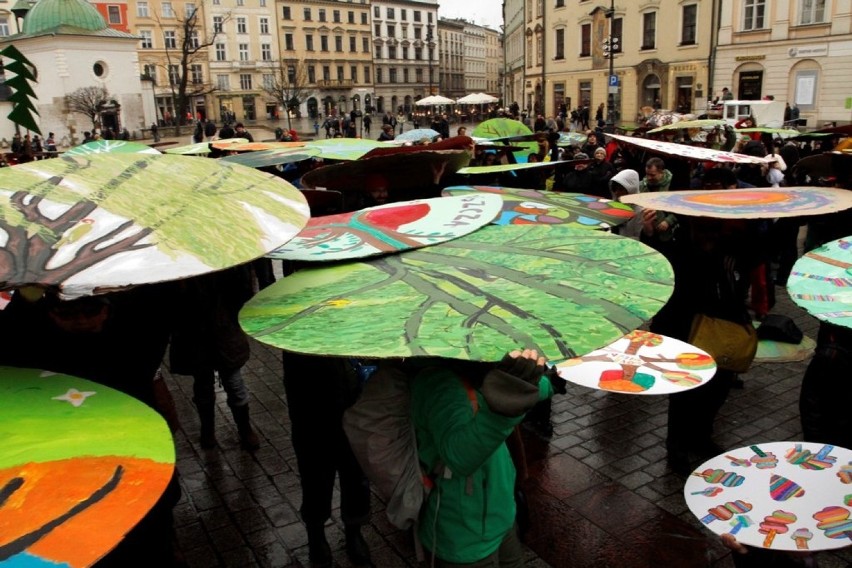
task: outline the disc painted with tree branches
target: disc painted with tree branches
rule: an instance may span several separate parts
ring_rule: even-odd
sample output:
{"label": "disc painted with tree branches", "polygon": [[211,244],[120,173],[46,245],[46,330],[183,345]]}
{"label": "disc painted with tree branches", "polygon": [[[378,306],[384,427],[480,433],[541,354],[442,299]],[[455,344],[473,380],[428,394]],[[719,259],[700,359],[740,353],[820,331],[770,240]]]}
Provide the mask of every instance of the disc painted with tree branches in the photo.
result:
{"label": "disc painted with tree branches", "polygon": [[852,328],[852,236],[827,243],[807,253],[794,264],[787,286],[791,299],[808,312],[821,320],[837,325]]}
{"label": "disc painted with tree branches", "polygon": [[438,245],[363,262],[303,270],[281,280],[259,293],[240,312],[241,327],[258,340],[286,350],[317,355],[380,357],[431,356],[480,361],[496,361],[514,347],[535,347],[552,361],[582,355],[611,342],[642,325],[664,305],[673,289],[673,272],[668,262],[656,251],[636,241],[602,232],[558,226],[488,226],[467,236]]}
{"label": "disc painted with tree branches", "polygon": [[158,501],[172,477],[175,461],[174,445],[168,428],[162,417],[148,406],[126,394],[84,379],[32,369],[0,367],[0,565],[23,566],[90,566],[115,547]]}
{"label": "disc painted with tree branches", "polygon": [[95,154],[32,162],[0,170],[0,290],[32,285],[57,290],[63,297],[70,298],[109,291],[128,286],[173,280],[220,270],[256,259],[283,245],[303,228],[310,214],[302,193],[280,178],[245,167],[206,159],[190,159],[178,156],[138,154]]}

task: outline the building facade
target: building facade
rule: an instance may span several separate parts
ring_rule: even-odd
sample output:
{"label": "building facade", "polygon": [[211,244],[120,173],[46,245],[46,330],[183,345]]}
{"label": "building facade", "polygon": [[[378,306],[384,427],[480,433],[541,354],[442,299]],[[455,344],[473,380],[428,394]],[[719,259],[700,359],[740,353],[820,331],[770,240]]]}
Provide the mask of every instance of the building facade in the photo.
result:
{"label": "building facade", "polygon": [[372,4],[373,48],[373,58],[376,69],[375,80],[376,108],[379,112],[408,113],[414,112],[414,102],[430,94],[438,94],[439,85],[438,12],[438,0],[374,0]]}
{"label": "building facade", "polygon": [[578,5],[574,2],[547,2],[547,80],[545,94],[548,114],[556,113],[563,102],[569,109],[588,105],[592,118],[600,104],[612,105],[612,118],[617,122],[634,122],[643,107],[669,109],[685,113],[705,111],[710,79],[709,60],[712,51],[713,31],[718,25],[719,0],[652,0],[637,3],[620,1],[612,2],[614,9],[589,0],[581,0]]}
{"label": "building facade", "polygon": [[546,106],[546,98],[548,94],[546,84],[548,70],[547,66],[546,45],[546,33],[547,11],[550,7],[551,1],[546,6],[544,0],[526,0],[524,8],[524,54],[525,62],[524,97],[520,107],[528,113],[536,115],[547,113]]}
{"label": "building facade", "polygon": [[484,92],[486,88],[486,33],[483,27],[469,22],[465,22],[464,56],[465,90],[467,94]]}
{"label": "building facade", "polygon": [[502,100],[502,93],[503,57],[502,37],[501,33],[488,27],[484,27],[485,37],[486,66],[485,73],[485,87],[484,92],[497,98]]}
{"label": "building facade", "polygon": [[358,3],[339,0],[279,0],[276,4],[280,50],[279,54],[280,62],[303,93],[298,113],[306,117],[334,116],[375,107],[374,68],[372,57],[371,5],[363,0]]}
{"label": "building facade", "polygon": [[798,107],[801,119],[806,119],[808,127],[820,127],[829,122],[849,123],[852,118],[852,94],[848,73],[852,66],[852,5],[849,1],[825,0],[724,0],[722,4],[717,51],[712,83],[715,95],[728,86],[735,98],[748,100],[770,96]]}
{"label": "building facade", "polygon": [[503,52],[504,70],[502,90],[506,107],[516,103],[521,107],[524,101],[525,67],[524,47],[525,43],[525,28],[524,24],[525,10],[525,0],[504,0],[503,5]]}
{"label": "building facade", "polygon": [[444,96],[455,99],[466,96],[464,78],[465,72],[464,61],[465,23],[458,20],[441,18],[438,23],[439,45],[439,82],[440,86],[439,93]]}

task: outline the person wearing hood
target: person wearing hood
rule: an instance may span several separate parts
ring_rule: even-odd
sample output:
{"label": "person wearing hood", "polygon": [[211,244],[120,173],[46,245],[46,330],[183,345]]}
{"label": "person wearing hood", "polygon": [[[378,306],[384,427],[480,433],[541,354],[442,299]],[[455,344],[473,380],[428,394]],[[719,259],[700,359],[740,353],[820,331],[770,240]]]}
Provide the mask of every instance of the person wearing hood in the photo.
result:
{"label": "person wearing hood", "polygon": [[[615,174],[609,181],[609,188],[614,200],[620,201],[622,197],[626,195],[639,193],[640,182],[638,172],[631,169],[625,169]],[[642,208],[638,206],[634,205],[635,215],[626,223],[614,228],[613,232],[623,236],[639,240],[641,234],[643,225]]]}
{"label": "person wearing hood", "polygon": [[[643,236],[650,239],[666,242],[671,240],[677,227],[677,219],[673,214],[645,208],[643,212]],[[668,192],[672,181],[672,173],[667,169],[663,160],[658,157],[652,157],[646,162],[644,179],[640,182],[639,193],[654,192]]]}
{"label": "person wearing hood", "polygon": [[573,156],[573,161],[584,160],[584,162],[576,164],[569,170],[563,173],[557,169],[554,182],[553,191],[572,192],[576,193],[593,194],[594,190],[595,179],[588,167],[589,156],[584,153],[578,153]]}

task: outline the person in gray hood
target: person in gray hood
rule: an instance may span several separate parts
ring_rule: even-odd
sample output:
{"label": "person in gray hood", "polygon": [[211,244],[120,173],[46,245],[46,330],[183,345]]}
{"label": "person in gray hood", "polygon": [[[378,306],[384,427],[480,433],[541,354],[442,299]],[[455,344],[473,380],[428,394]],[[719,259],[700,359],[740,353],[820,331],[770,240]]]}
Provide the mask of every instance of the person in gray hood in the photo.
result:
{"label": "person in gray hood", "polygon": [[[640,184],[639,174],[635,170],[629,169],[625,169],[615,174],[609,181],[609,188],[614,200],[620,201],[623,196],[629,194],[635,194],[639,192]],[[642,208],[634,205],[634,209],[636,213],[628,222],[615,228],[613,231],[620,235],[636,239],[640,238],[643,224],[642,217]]]}

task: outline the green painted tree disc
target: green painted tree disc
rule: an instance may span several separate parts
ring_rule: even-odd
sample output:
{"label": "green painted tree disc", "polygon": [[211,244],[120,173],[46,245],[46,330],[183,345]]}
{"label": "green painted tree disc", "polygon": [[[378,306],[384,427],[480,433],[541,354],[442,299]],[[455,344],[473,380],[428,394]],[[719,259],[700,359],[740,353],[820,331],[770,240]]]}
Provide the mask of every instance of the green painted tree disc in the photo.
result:
{"label": "green painted tree disc", "polygon": [[648,321],[666,302],[673,288],[673,271],[662,255],[637,241],[600,232],[559,226],[522,226],[489,226],[463,238],[419,250],[409,251],[368,261],[299,271],[260,292],[243,309],[239,318],[245,331],[262,342],[290,351],[333,356],[394,357],[430,356],[494,362],[515,347],[536,347],[552,361],[584,354],[612,342]]}

